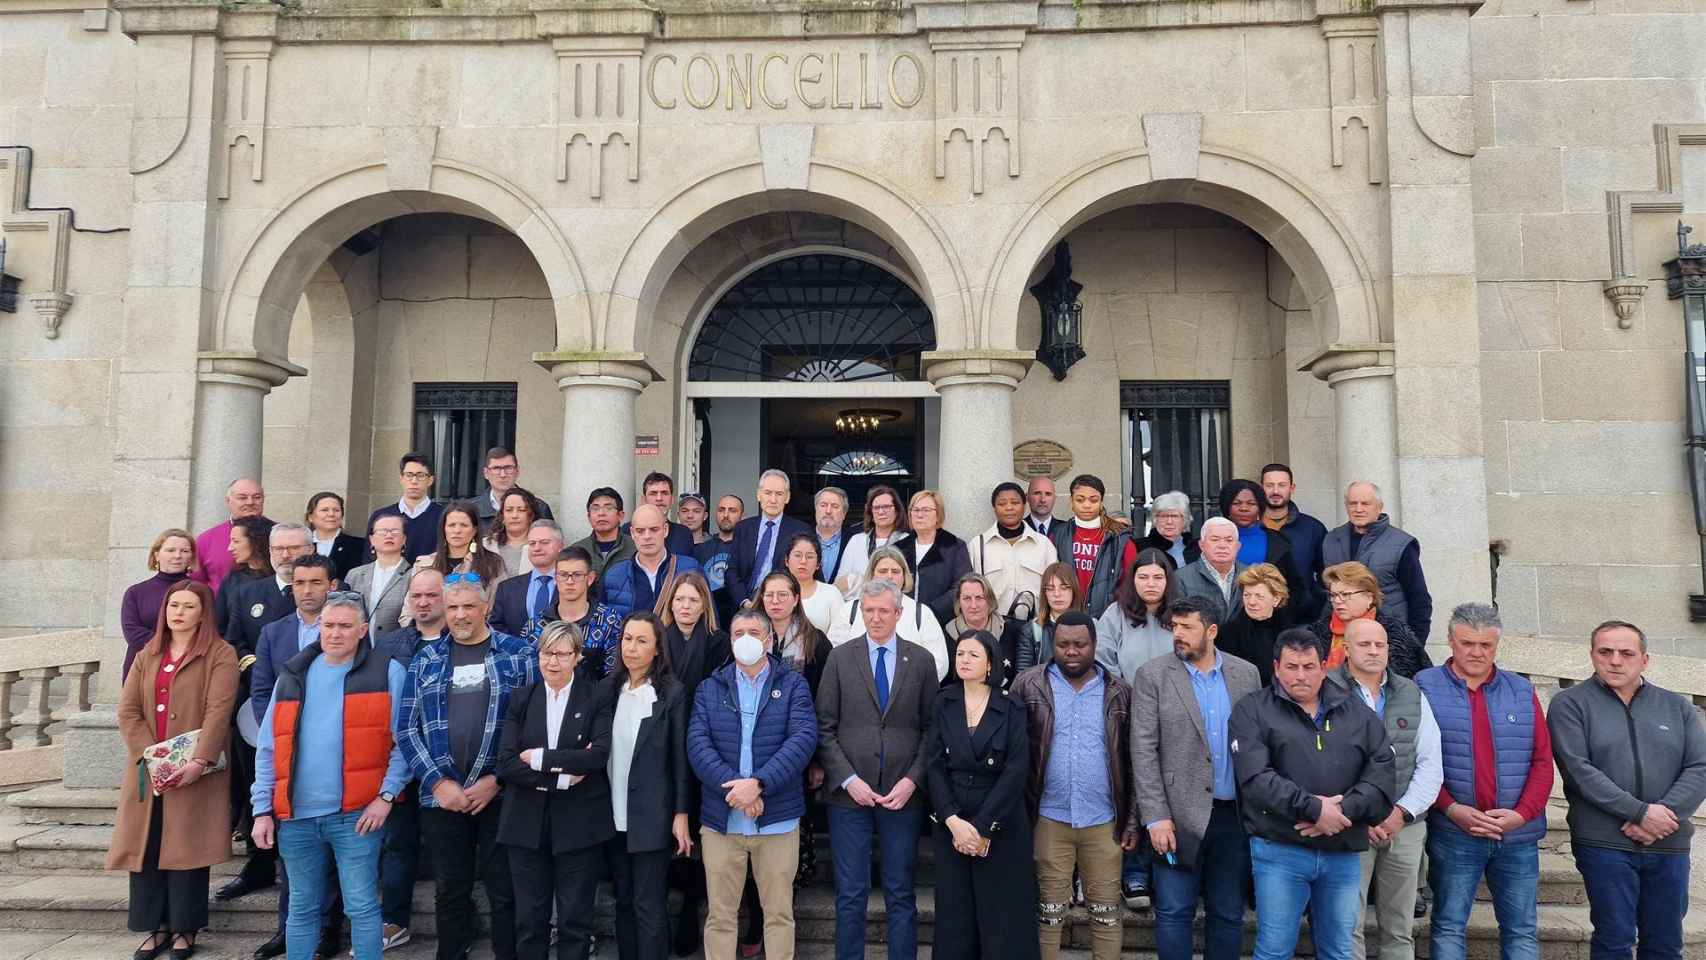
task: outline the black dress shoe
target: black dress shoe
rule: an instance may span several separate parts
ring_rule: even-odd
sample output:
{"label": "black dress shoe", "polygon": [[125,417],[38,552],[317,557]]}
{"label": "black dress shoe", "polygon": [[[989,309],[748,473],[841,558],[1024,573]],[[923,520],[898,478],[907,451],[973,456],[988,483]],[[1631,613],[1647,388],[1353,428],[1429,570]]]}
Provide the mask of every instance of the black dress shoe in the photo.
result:
{"label": "black dress shoe", "polygon": [[256,882],[240,874],[215,891],[215,900],[219,902],[227,902],[268,887],[275,884]]}
{"label": "black dress shoe", "polygon": [[[174,939],[170,955],[171,960],[191,960],[197,949],[194,935],[179,934]],[[177,939],[187,940],[186,946],[180,947],[175,945]]]}
{"label": "black dress shoe", "polygon": [[[144,944],[133,953],[133,960],[152,960],[168,950],[173,940],[171,932],[162,930],[154,932]],[[154,944],[153,948],[148,947],[149,942]]]}
{"label": "black dress shoe", "polygon": [[284,955],[286,948],[286,941],[285,934],[281,931],[257,948],[251,956],[256,960],[268,960]]}

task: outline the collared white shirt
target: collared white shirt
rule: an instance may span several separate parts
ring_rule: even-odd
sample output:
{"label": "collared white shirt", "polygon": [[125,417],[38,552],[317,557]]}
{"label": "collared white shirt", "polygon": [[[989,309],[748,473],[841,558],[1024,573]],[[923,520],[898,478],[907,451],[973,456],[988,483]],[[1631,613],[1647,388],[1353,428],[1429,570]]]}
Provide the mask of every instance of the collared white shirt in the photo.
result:
{"label": "collared white shirt", "polygon": [[391,579],[398,575],[403,567],[403,560],[400,555],[397,562],[388,568],[381,566],[377,560],[374,563],[374,568],[371,586],[367,599],[368,612],[371,617],[386,590]]}
{"label": "collared white shirt", "polygon": [[641,722],[652,715],[657,698],[654,686],[649,680],[635,688],[624,682],[621,687],[614,716],[611,752],[607,767],[611,788],[612,810],[616,831],[623,832],[627,831],[628,779]]}
{"label": "collared white shirt", "polygon": [[321,540],[315,537],[312,540],[316,553],[321,556],[330,557],[333,548],[336,540],[336,534],[332,538],[325,540]]}
{"label": "collared white shirt", "polygon": [[[558,749],[558,740],[563,718],[568,706],[574,680],[571,675],[570,682],[564,685],[561,691],[553,691],[548,684],[543,685],[546,698],[546,713],[547,749],[552,750]],[[534,753],[529,765],[535,771],[542,770],[543,750]],[[557,789],[568,789],[571,785],[569,775],[560,774],[557,779]]]}
{"label": "collared white shirt", "polygon": [[417,508],[411,509],[405,500],[401,499],[398,502],[398,509],[404,516],[413,519],[419,518],[431,505],[432,501],[430,497],[425,497]]}
{"label": "collared white shirt", "polygon": [[291,581],[287,580],[275,573],[275,582],[278,588],[281,593],[288,591],[291,587]]}

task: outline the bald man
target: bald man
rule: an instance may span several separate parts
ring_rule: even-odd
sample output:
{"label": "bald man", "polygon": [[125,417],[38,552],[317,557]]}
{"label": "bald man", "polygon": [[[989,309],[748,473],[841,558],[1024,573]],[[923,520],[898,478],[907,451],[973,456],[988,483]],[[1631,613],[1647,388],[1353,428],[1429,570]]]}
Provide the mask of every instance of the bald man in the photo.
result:
{"label": "bald man", "polygon": [[1390,523],[1379,487],[1372,482],[1356,481],[1348,485],[1344,499],[1347,522],[1328,533],[1322,542],[1322,560],[1325,567],[1352,560],[1362,563],[1378,578],[1383,596],[1381,613],[1405,621],[1419,642],[1426,644],[1431,622],[1432,601],[1419,557],[1419,544],[1415,538]]}
{"label": "bald man", "polygon": [[189,577],[204,583],[217,593],[220,584],[232,571],[234,564],[229,551],[229,534],[234,521],[245,518],[263,516],[265,495],[260,482],[251,478],[238,478],[228,487],[225,498],[230,519],[201,532],[196,539],[196,567],[189,571]]}
{"label": "bald man", "polygon": [[673,555],[666,549],[668,522],[662,510],[648,502],[636,508],[631,520],[629,534],[635,545],[634,557],[611,565],[601,579],[604,601],[622,617],[635,610],[650,610],[661,613],[668,603],[676,578],[690,572],[702,572],[694,557]]}

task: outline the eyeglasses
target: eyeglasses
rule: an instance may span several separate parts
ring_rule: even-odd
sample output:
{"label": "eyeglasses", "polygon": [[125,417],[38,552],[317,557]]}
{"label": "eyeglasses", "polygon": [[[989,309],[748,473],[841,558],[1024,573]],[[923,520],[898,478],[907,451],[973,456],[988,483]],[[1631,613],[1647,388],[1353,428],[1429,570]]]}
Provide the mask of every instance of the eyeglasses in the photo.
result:
{"label": "eyeglasses", "polygon": [[466,583],[478,586],[484,582],[478,573],[456,573],[445,577],[445,581],[446,585],[451,585],[459,583]]}
{"label": "eyeglasses", "polygon": [[571,582],[575,582],[585,580],[589,575],[588,571],[567,571],[558,571],[555,575],[557,579]]}
{"label": "eyeglasses", "polygon": [[348,601],[360,603],[365,603],[365,599],[364,595],[356,591],[332,591],[327,594],[327,601]]}
{"label": "eyeglasses", "polygon": [[400,474],[404,480],[418,481],[430,480],[433,474],[426,472],[411,471]]}
{"label": "eyeglasses", "polygon": [[550,651],[540,653],[538,658],[542,661],[549,660],[566,660],[571,659],[576,655],[572,652]]}
{"label": "eyeglasses", "polygon": [[1353,591],[1329,591],[1328,595],[1331,602],[1348,602],[1349,599],[1360,594],[1366,594],[1370,591],[1362,590],[1357,590]]}
{"label": "eyeglasses", "polygon": [[485,468],[489,471],[502,474],[515,473],[519,470],[518,465],[492,465]]}

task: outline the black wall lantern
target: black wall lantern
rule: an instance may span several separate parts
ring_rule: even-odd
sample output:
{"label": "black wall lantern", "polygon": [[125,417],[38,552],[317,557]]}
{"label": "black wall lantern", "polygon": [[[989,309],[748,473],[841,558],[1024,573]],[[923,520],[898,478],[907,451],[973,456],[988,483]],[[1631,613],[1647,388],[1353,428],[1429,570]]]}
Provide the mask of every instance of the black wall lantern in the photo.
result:
{"label": "black wall lantern", "polygon": [[18,295],[21,284],[21,278],[5,273],[6,251],[6,242],[0,238],[0,312],[16,314]]}
{"label": "black wall lantern", "polygon": [[[1682,372],[1687,414],[1684,440],[1697,532],[1701,545],[1703,574],[1706,574],[1706,245],[1692,245],[1687,242],[1691,228],[1679,222],[1677,231],[1678,257],[1665,263],[1668,299],[1683,301],[1686,342]],[[1691,594],[1689,598],[1690,619],[1695,622],[1706,622],[1706,594]]]}
{"label": "black wall lantern", "polygon": [[1063,239],[1055,248],[1053,265],[1049,273],[1029,290],[1041,306],[1041,338],[1036,356],[1050,370],[1057,381],[1063,380],[1071,366],[1086,356],[1082,346],[1082,303],[1077,299],[1084,286],[1071,280],[1071,259],[1067,243]]}

